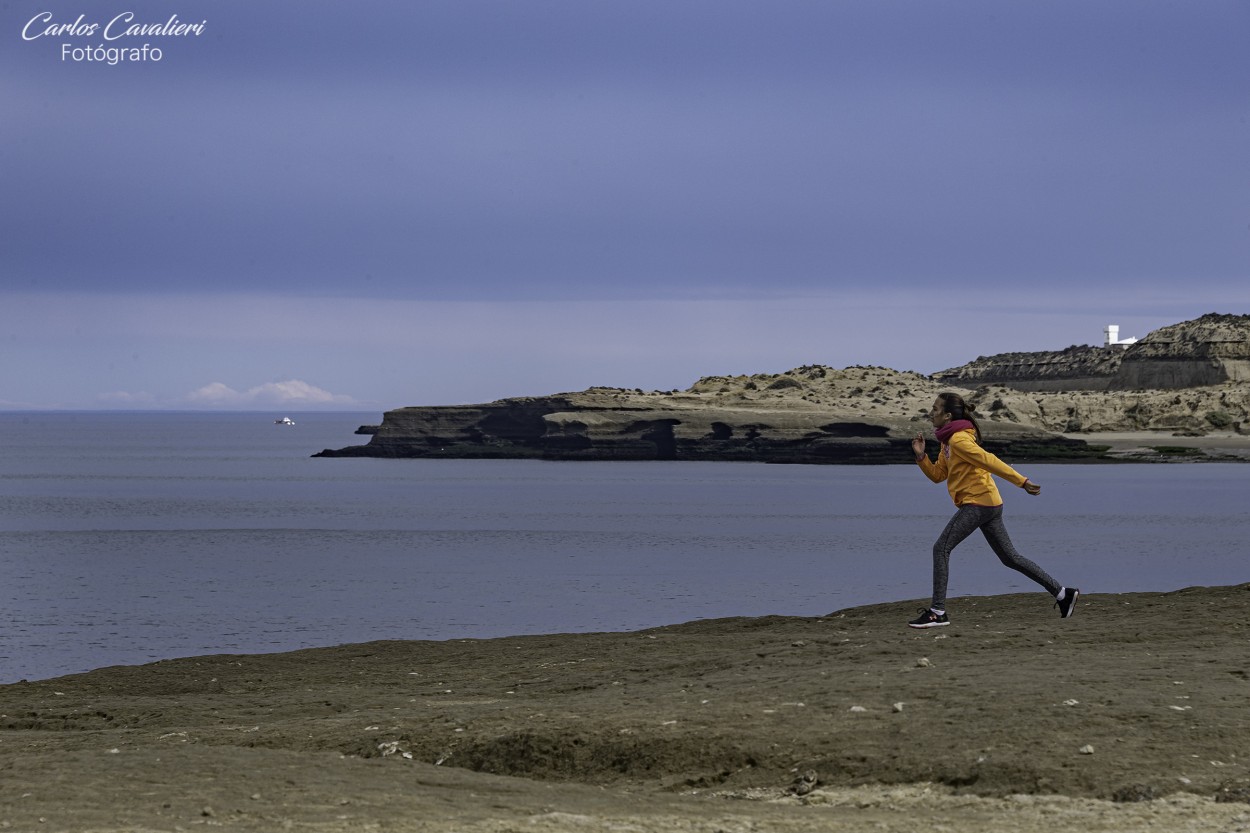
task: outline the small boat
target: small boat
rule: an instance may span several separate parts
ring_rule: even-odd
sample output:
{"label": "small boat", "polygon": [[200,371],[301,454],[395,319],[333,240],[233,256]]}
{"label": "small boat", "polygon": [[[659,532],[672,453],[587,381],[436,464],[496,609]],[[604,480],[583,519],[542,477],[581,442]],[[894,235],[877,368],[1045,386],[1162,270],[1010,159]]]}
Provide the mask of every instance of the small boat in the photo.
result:
{"label": "small boat", "polygon": [[275,420],[275,424],[280,425],[293,425],[296,423],[288,417],[283,417],[280,419]]}

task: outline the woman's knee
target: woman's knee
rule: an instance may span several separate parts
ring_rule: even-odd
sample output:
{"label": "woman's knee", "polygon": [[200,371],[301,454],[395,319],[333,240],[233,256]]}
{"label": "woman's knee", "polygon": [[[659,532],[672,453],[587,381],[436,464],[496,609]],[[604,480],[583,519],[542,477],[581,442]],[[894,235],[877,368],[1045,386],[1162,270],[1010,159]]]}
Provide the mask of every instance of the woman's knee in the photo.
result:
{"label": "woman's knee", "polygon": [[1023,557],[1013,550],[1009,551],[996,550],[996,554],[1002,564],[1012,569],[1021,570],[1024,561]]}

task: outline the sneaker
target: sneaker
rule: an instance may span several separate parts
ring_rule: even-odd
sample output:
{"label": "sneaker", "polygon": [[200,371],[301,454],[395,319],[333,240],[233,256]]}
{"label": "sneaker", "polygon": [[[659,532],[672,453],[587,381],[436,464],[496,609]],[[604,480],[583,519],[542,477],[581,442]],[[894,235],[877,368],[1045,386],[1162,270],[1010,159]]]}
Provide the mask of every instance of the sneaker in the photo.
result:
{"label": "sneaker", "polygon": [[1068,618],[1072,616],[1075,611],[1075,606],[1080,594],[1079,590],[1075,588],[1067,588],[1063,600],[1056,600],[1055,606],[1059,607],[1061,618]]}
{"label": "sneaker", "polygon": [[946,613],[938,614],[931,610],[926,608],[921,610],[920,615],[915,619],[908,622],[909,627],[921,629],[950,625],[949,618]]}

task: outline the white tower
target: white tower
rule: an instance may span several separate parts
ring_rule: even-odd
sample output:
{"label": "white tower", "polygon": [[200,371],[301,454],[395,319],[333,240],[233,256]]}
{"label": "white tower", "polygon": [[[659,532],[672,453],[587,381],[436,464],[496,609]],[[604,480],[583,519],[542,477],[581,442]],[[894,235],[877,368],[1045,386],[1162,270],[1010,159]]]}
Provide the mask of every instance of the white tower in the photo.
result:
{"label": "white tower", "polygon": [[1135,338],[1119,339],[1119,325],[1114,324],[1110,324],[1105,327],[1104,332],[1105,338],[1104,347],[1120,346],[1126,347],[1139,341]]}

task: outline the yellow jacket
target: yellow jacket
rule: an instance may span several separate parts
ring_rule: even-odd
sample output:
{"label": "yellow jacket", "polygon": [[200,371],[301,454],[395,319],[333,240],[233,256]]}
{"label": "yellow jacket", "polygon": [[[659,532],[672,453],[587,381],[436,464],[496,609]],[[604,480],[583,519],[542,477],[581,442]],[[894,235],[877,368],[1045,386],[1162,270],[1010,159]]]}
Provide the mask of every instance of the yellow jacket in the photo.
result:
{"label": "yellow jacket", "polygon": [[1021,488],[1028,480],[991,453],[983,449],[976,443],[974,430],[969,428],[952,434],[948,443],[941,446],[936,463],[929,460],[927,454],[917,462],[927,477],[935,483],[947,481],[948,490],[956,506],[972,505],[985,506],[997,506],[1004,503],[991,476],[992,473]]}

